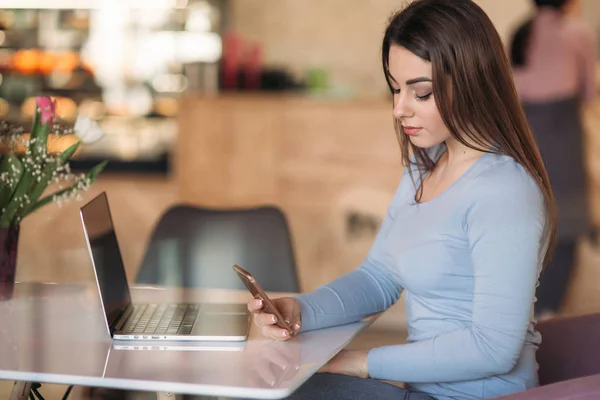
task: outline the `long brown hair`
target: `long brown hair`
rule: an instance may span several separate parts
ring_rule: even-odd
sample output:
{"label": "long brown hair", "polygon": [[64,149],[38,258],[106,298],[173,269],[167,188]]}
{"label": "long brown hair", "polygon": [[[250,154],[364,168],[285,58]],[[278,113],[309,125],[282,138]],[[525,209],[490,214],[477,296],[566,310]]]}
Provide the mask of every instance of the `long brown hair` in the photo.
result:
{"label": "long brown hair", "polygon": [[[473,0],[416,0],[392,16],[385,32],[382,48],[382,66],[388,85],[392,91],[392,78],[389,71],[389,50],[392,45],[401,46],[424,60],[431,62],[434,99],[442,119],[454,138],[464,145],[479,151],[493,152],[510,156],[524,167],[537,182],[544,198],[546,210],[545,236],[548,246],[544,261],[546,266],[556,240],[556,206],[548,176],[539,151],[521,106],[514,83],[510,64],[501,40],[491,21],[482,9]],[[424,172],[432,171],[436,164],[424,149],[414,146],[402,131],[396,118],[394,124],[401,149],[403,162],[413,181],[412,166],[416,164],[421,183]],[[420,201],[422,194],[422,184],[416,193],[416,201]],[[415,161],[411,162],[411,151]]]}

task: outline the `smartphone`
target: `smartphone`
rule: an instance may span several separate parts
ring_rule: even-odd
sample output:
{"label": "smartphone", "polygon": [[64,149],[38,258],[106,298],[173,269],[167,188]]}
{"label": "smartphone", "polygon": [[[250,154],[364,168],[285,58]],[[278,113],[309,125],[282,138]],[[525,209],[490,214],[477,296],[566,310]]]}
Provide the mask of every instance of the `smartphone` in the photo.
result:
{"label": "smartphone", "polygon": [[294,335],[294,329],[286,322],[284,318],[252,275],[247,271],[235,263],[232,267],[254,298],[261,299],[263,302],[263,310],[267,313],[275,315],[277,319],[276,325],[281,328],[287,330],[291,337]]}

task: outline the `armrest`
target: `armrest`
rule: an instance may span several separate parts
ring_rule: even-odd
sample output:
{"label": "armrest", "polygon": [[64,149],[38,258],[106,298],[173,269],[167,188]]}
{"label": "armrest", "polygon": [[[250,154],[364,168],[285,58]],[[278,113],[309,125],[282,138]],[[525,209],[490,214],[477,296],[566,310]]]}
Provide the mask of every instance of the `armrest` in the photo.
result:
{"label": "armrest", "polygon": [[516,393],[509,395],[496,398],[496,400],[559,400],[570,399],[585,400],[600,399],[600,374],[569,380],[549,385],[539,387]]}
{"label": "armrest", "polygon": [[541,333],[542,343],[536,354],[537,361],[539,365],[539,382],[541,386],[592,375],[600,374],[600,336],[595,333],[600,331],[600,314],[590,314],[581,316],[559,317],[539,323],[536,328]]}

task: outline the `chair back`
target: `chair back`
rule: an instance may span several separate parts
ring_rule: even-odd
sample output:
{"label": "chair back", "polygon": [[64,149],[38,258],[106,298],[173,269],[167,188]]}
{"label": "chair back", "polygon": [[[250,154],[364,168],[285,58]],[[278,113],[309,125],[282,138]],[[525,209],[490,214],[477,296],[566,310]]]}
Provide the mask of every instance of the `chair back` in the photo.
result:
{"label": "chair back", "polygon": [[546,385],[571,379],[583,377],[600,373],[600,313],[579,316],[554,318],[538,323],[536,329],[542,334],[542,342],[536,356],[539,366],[539,377],[540,385]]}
{"label": "chair back", "polygon": [[287,221],[282,211],[274,206],[240,209],[213,209],[183,205],[177,205],[167,210],[160,218],[152,233],[144,258],[135,282],[142,284],[155,284],[174,287],[205,288],[246,289],[232,268],[232,264],[238,264],[252,274],[266,291],[294,292],[300,291],[291,236]]}

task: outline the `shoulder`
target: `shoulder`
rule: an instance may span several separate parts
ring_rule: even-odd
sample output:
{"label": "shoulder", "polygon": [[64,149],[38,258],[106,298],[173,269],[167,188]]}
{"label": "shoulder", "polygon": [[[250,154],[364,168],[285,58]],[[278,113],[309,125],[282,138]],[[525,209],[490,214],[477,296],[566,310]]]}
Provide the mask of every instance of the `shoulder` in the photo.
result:
{"label": "shoulder", "polygon": [[524,167],[510,156],[489,153],[483,155],[474,172],[469,187],[469,195],[472,200],[472,204],[481,203],[504,209],[508,207],[532,211],[534,209],[541,211],[544,207],[544,198],[537,182]]}
{"label": "shoulder", "polygon": [[589,24],[585,21],[581,19],[577,18],[565,18],[564,31],[567,36],[568,40],[575,44],[579,44],[582,42],[587,43],[593,40],[594,36],[593,30]]}
{"label": "shoulder", "polygon": [[545,238],[544,231],[546,224],[546,208],[542,192],[537,182],[521,164],[509,156],[488,154],[480,165],[479,169],[472,179],[467,204],[467,211],[463,217],[463,228],[472,243],[476,243],[482,238],[487,237],[492,239],[501,250],[503,243],[514,243],[510,251],[518,251],[533,246],[539,249],[538,256],[541,256]]}

